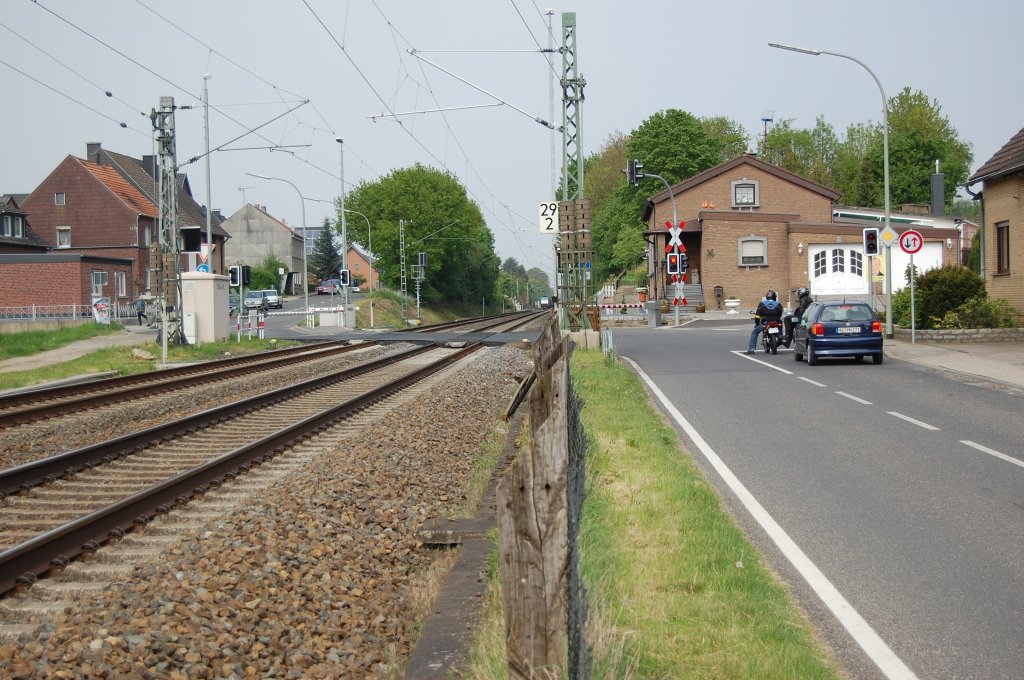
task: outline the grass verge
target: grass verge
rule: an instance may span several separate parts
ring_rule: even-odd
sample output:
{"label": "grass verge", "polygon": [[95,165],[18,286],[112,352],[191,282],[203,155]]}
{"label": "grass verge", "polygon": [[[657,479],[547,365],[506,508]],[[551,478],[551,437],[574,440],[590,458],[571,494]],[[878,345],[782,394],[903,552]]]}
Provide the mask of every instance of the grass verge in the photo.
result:
{"label": "grass verge", "polygon": [[[580,541],[582,570],[589,597],[588,641],[593,651],[593,678],[842,678],[835,661],[817,640],[809,623],[724,509],[718,495],[689,456],[681,450],[677,434],[651,406],[642,384],[627,367],[604,358],[600,352],[575,350],[572,360],[572,376],[585,404],[582,414],[589,439],[586,497]],[[481,624],[470,678],[506,678],[499,575],[491,574],[492,597],[488,607],[489,620]]]}
{"label": "grass verge", "polygon": [[[140,338],[140,342],[132,346],[116,346],[97,350],[68,361],[29,370],[0,373],[0,390],[12,389],[94,373],[115,372],[119,375],[127,375],[156,370],[161,354],[161,347],[152,341]],[[268,340],[249,339],[243,338],[240,343],[233,340],[203,344],[199,346],[168,346],[168,361],[172,363],[202,361],[224,358],[231,355],[259,352],[269,349]],[[132,356],[132,347],[139,347],[153,355],[155,359],[140,359]],[[4,335],[4,345],[9,337],[17,343],[19,335],[33,335],[33,332]],[[290,341],[278,341],[278,349],[298,343]]]}
{"label": "grass verge", "polygon": [[57,349],[73,342],[103,335],[122,332],[123,328],[120,324],[84,323],[77,325],[63,327],[53,330],[41,330],[4,334],[0,334],[0,361],[15,357],[28,356],[43,351]]}

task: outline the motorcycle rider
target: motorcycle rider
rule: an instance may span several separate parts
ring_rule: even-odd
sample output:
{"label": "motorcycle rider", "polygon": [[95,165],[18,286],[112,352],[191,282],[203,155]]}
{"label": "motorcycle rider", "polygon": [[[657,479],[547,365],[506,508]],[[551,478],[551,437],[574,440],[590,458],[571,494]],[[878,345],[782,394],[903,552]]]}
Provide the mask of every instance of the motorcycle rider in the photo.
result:
{"label": "motorcycle rider", "polygon": [[762,332],[763,328],[762,322],[773,320],[777,321],[781,320],[783,312],[782,305],[778,302],[776,292],[770,289],[766,292],[765,297],[759,304],[755,311],[755,327],[751,333],[746,354],[754,354],[754,350],[757,340],[758,335]]}
{"label": "motorcycle rider", "polygon": [[792,315],[788,315],[784,317],[785,335],[782,345],[789,348],[793,339],[793,317],[802,317],[806,310],[813,301],[810,295],[809,289],[805,287],[801,287],[796,290],[798,301],[798,306]]}

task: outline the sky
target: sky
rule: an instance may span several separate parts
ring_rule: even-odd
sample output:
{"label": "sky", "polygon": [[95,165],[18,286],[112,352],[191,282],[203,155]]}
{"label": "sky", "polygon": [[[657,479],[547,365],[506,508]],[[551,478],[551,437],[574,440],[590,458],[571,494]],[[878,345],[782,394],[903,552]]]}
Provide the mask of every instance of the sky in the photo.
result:
{"label": "sky", "polygon": [[[561,170],[562,137],[535,120],[552,120],[551,78],[562,70],[560,54],[551,69],[545,54],[550,19],[556,45],[561,42],[563,12],[576,13],[576,58],[584,86],[580,140],[584,156],[596,153],[614,132],[629,133],[655,112],[676,107],[698,116],[727,116],[748,130],[752,150],[767,118],[809,128],[821,114],[841,135],[850,124],[881,121],[882,96],[870,74],[855,62],[826,55],[812,56],[770,48],[771,41],[853,55],[874,72],[889,98],[907,86],[937,101],[962,139],[974,147],[974,171],[1024,126],[1020,38],[1024,6],[1019,0],[981,0],[968,4],[944,0],[721,2],[583,0],[567,6],[535,0],[174,0],[2,0],[0,19],[0,77],[4,94],[0,115],[5,163],[0,163],[0,193],[30,193],[68,154],[83,158],[89,141],[135,158],[153,153],[151,111],[168,95],[183,109],[176,111],[177,156],[199,202],[207,205],[205,157],[204,121],[201,93],[206,82],[210,105],[210,204],[228,217],[247,202],[261,205],[288,224],[317,226],[335,213],[329,202],[341,193],[417,163],[453,173],[482,210],[501,258],[554,272],[553,237],[539,233],[538,203],[553,200],[552,148]],[[372,241],[372,226],[351,213],[347,220],[350,240]],[[555,78],[554,123],[562,125],[561,89]]]}

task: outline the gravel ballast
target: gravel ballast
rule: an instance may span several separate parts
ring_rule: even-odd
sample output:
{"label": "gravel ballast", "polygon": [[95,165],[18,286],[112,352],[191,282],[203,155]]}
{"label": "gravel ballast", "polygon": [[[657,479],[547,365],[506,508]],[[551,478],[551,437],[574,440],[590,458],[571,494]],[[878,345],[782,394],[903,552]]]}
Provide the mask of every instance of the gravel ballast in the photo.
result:
{"label": "gravel ballast", "polygon": [[170,548],[159,562],[140,566],[131,581],[111,588],[56,617],[32,642],[0,645],[0,663],[9,677],[147,677],[193,678],[250,677],[303,678],[395,677],[414,644],[417,624],[413,593],[415,581],[438,558],[415,540],[415,532],[426,519],[446,515],[465,495],[465,482],[480,444],[495,430],[502,409],[529,368],[529,355],[515,348],[491,349],[412,404],[407,404],[306,468],[251,501],[245,510],[212,522],[201,533]]}

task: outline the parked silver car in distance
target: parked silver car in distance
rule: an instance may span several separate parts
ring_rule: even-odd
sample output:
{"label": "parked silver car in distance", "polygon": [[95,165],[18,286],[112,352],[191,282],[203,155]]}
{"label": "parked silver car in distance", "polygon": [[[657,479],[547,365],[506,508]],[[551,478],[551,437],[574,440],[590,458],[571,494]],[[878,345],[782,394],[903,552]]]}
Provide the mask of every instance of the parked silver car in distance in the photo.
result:
{"label": "parked silver car in distance", "polygon": [[266,296],[268,307],[279,309],[283,308],[283,300],[280,294],[274,289],[266,289],[262,291]]}
{"label": "parked silver car in distance", "polygon": [[261,290],[251,290],[246,293],[243,301],[243,305],[246,310],[252,310],[267,311],[269,304],[265,292]]}

